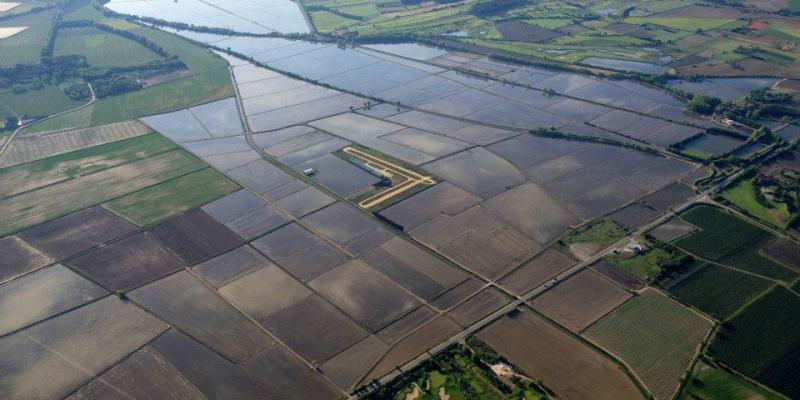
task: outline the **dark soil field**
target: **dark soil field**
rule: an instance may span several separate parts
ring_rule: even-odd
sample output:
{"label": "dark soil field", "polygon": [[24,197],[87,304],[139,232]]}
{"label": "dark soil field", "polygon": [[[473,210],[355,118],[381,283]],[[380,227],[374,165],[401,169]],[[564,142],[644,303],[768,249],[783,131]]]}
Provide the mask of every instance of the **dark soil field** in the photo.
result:
{"label": "dark soil field", "polygon": [[631,294],[608,279],[590,270],[584,270],[555,286],[533,300],[531,305],[537,310],[574,332],[579,332],[630,298]]}
{"label": "dark soil field", "polygon": [[441,316],[425,325],[404,338],[395,344],[364,378],[361,383],[368,382],[376,378],[382,377],[397,367],[402,365],[410,361],[427,350],[442,342],[451,336],[457,333],[461,328],[456,323],[445,317]]}
{"label": "dark soil field", "polygon": [[177,398],[189,400],[203,400],[207,398],[157,351],[148,345],[116,365],[66,399],[68,400],[113,399],[119,397],[121,392],[136,398],[155,398],[160,399]]}
{"label": "dark soil field", "polygon": [[465,280],[466,276],[462,272],[436,257],[403,239],[395,237],[365,255],[363,259],[370,265],[418,296],[428,300],[432,299],[446,290]]}
{"label": "dark soil field", "polygon": [[334,246],[295,224],[290,224],[252,242],[253,246],[301,281],[307,282],[332,269],[346,262],[349,258]]}
{"label": "dark soil field", "polygon": [[194,385],[209,399],[227,399],[260,400],[269,397],[268,393],[253,380],[248,377],[240,368],[228,360],[204,346],[187,335],[177,330],[171,329],[153,341],[152,346],[182,374],[188,381]]}
{"label": "dark soil field", "polygon": [[482,291],[451,310],[447,314],[450,318],[462,326],[467,327],[474,323],[510,302],[511,298],[496,288],[489,288]]}
{"label": "dark soil field", "polygon": [[169,322],[232,361],[240,362],[253,356],[266,348],[271,342],[271,338],[257,326],[245,317],[237,310],[223,300],[189,273],[183,271],[128,293],[130,298],[147,310]]}
{"label": "dark soil field", "polygon": [[429,307],[423,305],[408,313],[379,331],[377,332],[376,336],[386,343],[391,344],[395,342],[407,334],[435,317],[437,314],[435,310]]}
{"label": "dark soil field", "polygon": [[17,277],[40,268],[52,262],[52,259],[46,256],[35,249],[16,236],[8,236],[0,240],[0,254],[4,254],[0,259],[0,283],[4,283]]}
{"label": "dark soil field", "polygon": [[254,381],[264,388],[268,394],[267,398],[277,398],[291,400],[317,399],[326,400],[341,399],[345,397],[331,384],[290,353],[285,347],[279,344],[273,344],[263,352],[241,364],[242,370]]}
{"label": "dark soil field", "polygon": [[381,211],[380,214],[406,230],[410,230],[432,219],[442,213],[454,215],[480,203],[480,198],[447,182],[442,182],[436,185]]}
{"label": "dark soil field", "polygon": [[645,283],[632,275],[627,273],[612,263],[601,259],[590,266],[591,269],[608,278],[616,282],[623,287],[629,290],[639,290],[645,287]]}
{"label": "dark soil field", "polygon": [[761,249],[761,254],[762,254],[784,265],[792,268],[796,270],[800,270],[800,248],[783,239],[777,239]]}
{"label": "dark soil field", "polygon": [[[124,303],[115,297],[110,296],[69,313],[58,316],[20,332],[0,339],[0,352],[5,356],[0,366],[0,392],[9,398],[18,399],[40,399],[64,398],[94,375],[98,375],[166,330],[168,326],[157,318],[131,304]],[[92,348],[99,351],[85,351]],[[38,360],[34,364],[29,360]]]}
{"label": "dark soil field", "polygon": [[610,400],[643,399],[642,393],[621,368],[612,361],[546,321],[526,311],[517,311],[499,320],[478,333],[477,337],[497,351],[514,365],[520,368],[529,376],[533,376],[557,396],[564,399],[606,399]]}
{"label": "dark soil field", "polygon": [[126,290],[134,288],[175,271],[187,264],[148,232],[142,232],[125,238],[81,256],[66,263],[70,267],[89,277],[109,290]]}
{"label": "dark soil field", "polygon": [[659,212],[647,206],[637,203],[633,203],[610,215],[609,216],[613,221],[629,230],[633,231],[656,219],[660,214]]}
{"label": "dark soil field", "polygon": [[369,265],[357,260],[353,260],[316,278],[308,283],[311,287],[371,331],[376,331],[412,309],[418,304],[418,300],[413,297],[398,285],[373,269]]}
{"label": "dark soil field", "polygon": [[151,234],[169,248],[189,265],[193,265],[228,251],[242,244],[242,240],[227,228],[214,221],[210,216],[201,210],[195,210],[166,221],[150,229]]}
{"label": "dark soil field", "polygon": [[192,271],[198,275],[214,288],[217,289],[238,278],[254,271],[262,267],[270,265],[270,261],[249,246],[243,246],[206,261],[193,267]]}
{"label": "dark soil field", "polygon": [[320,363],[354,344],[369,334],[351,319],[332,306],[318,295],[313,295],[285,309],[263,319],[262,324],[273,334],[305,359]]}
{"label": "dark soil field", "polygon": [[661,225],[648,232],[648,234],[659,240],[666,242],[670,242],[690,233],[698,229],[696,227],[679,218],[673,218]]}
{"label": "dark soil field", "polygon": [[219,293],[227,300],[257,321],[261,321],[271,315],[284,309],[309,296],[312,292],[281,269],[273,264],[267,263],[266,265],[233,281],[218,289]]}
{"label": "dark soil field", "polygon": [[28,243],[53,259],[60,260],[91,248],[98,245],[134,231],[136,227],[123,219],[99,207],[93,207],[48,222],[25,230],[17,235]]}
{"label": "dark soil field", "polygon": [[540,286],[552,278],[576,263],[559,251],[548,249],[543,252],[530,261],[524,264],[500,280],[500,284],[505,288],[518,295],[522,295],[535,288]]}
{"label": "dark soil field", "polygon": [[37,271],[0,287],[0,310],[4,316],[0,321],[0,335],[4,335],[49,317],[56,315],[104,296],[108,292],[61,265],[55,265],[50,267]]}
{"label": "dark soil field", "polygon": [[430,304],[440,310],[445,310],[450,308],[479,291],[484,286],[483,282],[473,278],[469,278],[469,279],[444,293],[430,302]]}
{"label": "dark soil field", "polygon": [[303,218],[302,221],[307,224],[318,233],[354,253],[360,254],[370,250],[388,240],[393,236],[389,231],[380,226],[378,222],[371,219],[351,206],[343,203],[335,203]]}
{"label": "dark soil field", "polygon": [[388,350],[388,346],[373,336],[368,337],[324,363],[320,367],[321,371],[338,386],[346,390],[351,390],[380,359]]}
{"label": "dark soil field", "polygon": [[800,386],[795,373],[800,367],[800,335],[796,332],[800,331],[800,297],[781,286],[777,286],[723,326],[720,332],[711,343],[708,349],[708,354],[733,369],[792,398],[800,397]]}

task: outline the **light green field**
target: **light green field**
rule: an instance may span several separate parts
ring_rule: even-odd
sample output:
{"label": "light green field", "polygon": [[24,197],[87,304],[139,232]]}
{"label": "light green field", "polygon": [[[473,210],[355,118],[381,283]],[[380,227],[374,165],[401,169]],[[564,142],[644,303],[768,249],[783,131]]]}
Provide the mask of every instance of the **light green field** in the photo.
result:
{"label": "light green field", "polygon": [[0,210],[0,235],[11,233],[121,196],[203,168],[204,164],[194,157],[181,150],[175,150],[169,152],[131,162],[87,175],[83,175],[51,186],[47,186],[6,199]]}
{"label": "light green field", "polygon": [[783,398],[750,382],[745,379],[728,372],[718,367],[713,366],[701,360],[695,365],[691,377],[678,398],[680,400],[713,399],[740,400],[778,400]]}
{"label": "light green field", "polygon": [[574,20],[567,18],[534,18],[532,19],[523,20],[523,22],[542,27],[548,29],[556,29],[572,24]]}
{"label": "light green field", "polygon": [[14,94],[11,89],[0,90],[0,101],[6,105],[11,114],[0,116],[4,118],[14,116],[44,116],[56,114],[70,109],[86,103],[86,101],[76,101],[69,98],[56,86],[46,85],[42,90],[30,90],[24,93],[18,94]]}
{"label": "light green field", "polygon": [[657,400],[670,400],[679,388],[680,380],[695,358],[700,346],[712,327],[712,323],[654,289],[647,289],[639,296],[634,297],[590,326],[583,334],[592,341],[622,359]]}
{"label": "light green field", "polygon": [[643,255],[625,256],[620,255],[608,257],[610,261],[627,272],[641,279],[645,280],[650,277],[654,277],[660,273],[661,269],[658,264],[658,260],[670,256],[663,250],[655,247],[648,249]]}
{"label": "light green field", "polygon": [[0,27],[19,27],[28,26],[26,30],[9,38],[0,40],[0,67],[9,67],[18,64],[37,64],[40,62],[41,52],[47,42],[53,19],[56,13],[55,9],[49,9],[44,11],[2,21],[0,21]]}
{"label": "light green field", "polygon": [[625,19],[625,22],[633,24],[654,24],[690,32],[694,32],[698,29],[707,30],[713,29],[736,21],[735,19],[713,18],[698,18],[676,17],[663,17],[651,16],[645,17],[633,16]]}
{"label": "light green field", "polygon": [[94,104],[68,112],[53,118],[47,119],[28,126],[18,133],[22,136],[35,133],[54,131],[75,128],[82,128],[90,126],[92,113],[94,109]]}
{"label": "light green field", "polygon": [[92,117],[92,125],[96,125],[136,118],[148,115],[166,112],[232,96],[234,92],[228,68],[225,67],[185,78],[156,85],[134,92],[101,100],[96,103]]}
{"label": "light green field", "polygon": [[85,56],[88,64],[97,67],[118,67],[141,64],[160,59],[159,55],[138,43],[132,40],[94,28],[81,28],[61,29],[58,34],[54,52],[54,56],[71,55],[81,55]]}
{"label": "light green field", "polygon": [[791,216],[785,203],[775,203],[775,208],[768,208],[760,204],[756,199],[755,194],[754,179],[741,180],[737,185],[728,188],[721,193],[722,197],[734,204],[739,208],[764,221],[779,227],[785,227],[790,220]]}
{"label": "light green field", "polygon": [[166,218],[207,203],[239,188],[238,185],[210,167],[161,184],[138,191],[104,204],[105,208],[140,226],[147,226]]}
{"label": "light green field", "polygon": [[356,20],[345,18],[335,14],[325,11],[317,11],[309,13],[315,27],[318,31],[325,32],[334,30],[342,26],[346,26],[361,22]]}

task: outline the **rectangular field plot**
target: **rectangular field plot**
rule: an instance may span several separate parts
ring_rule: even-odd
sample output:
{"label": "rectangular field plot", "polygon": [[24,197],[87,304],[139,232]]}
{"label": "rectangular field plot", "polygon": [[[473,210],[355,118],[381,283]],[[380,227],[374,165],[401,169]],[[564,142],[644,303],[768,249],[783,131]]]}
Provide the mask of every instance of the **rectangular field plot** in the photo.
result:
{"label": "rectangular field plot", "polygon": [[648,234],[659,240],[666,242],[670,242],[697,230],[698,228],[679,218],[673,217],[673,218],[648,232]]}
{"label": "rectangular field plot", "polygon": [[376,221],[372,219],[359,210],[344,203],[338,202],[305,217],[301,220],[318,233],[351,252],[358,255],[365,253],[391,239],[394,235],[384,228]]}
{"label": "rectangular field plot", "polygon": [[334,386],[288,351],[284,346],[277,344],[269,347],[265,351],[242,364],[241,368],[250,379],[256,382],[267,392],[267,399],[305,400],[309,399],[332,400],[345,398]]}
{"label": "rectangular field plot", "polygon": [[105,204],[104,207],[140,226],[146,226],[159,221],[173,215],[201,205],[239,188],[238,185],[212,169],[208,168],[175,179],[122,197]]}
{"label": "rectangular field plot", "polygon": [[800,397],[800,387],[795,373],[800,367],[800,334],[800,297],[781,286],[777,286],[726,323],[707,349],[709,355],[733,369],[792,398]]}
{"label": "rectangular field plot", "polygon": [[526,181],[524,175],[510,163],[504,159],[483,148],[474,148],[425,165],[424,169],[438,177],[465,189],[475,195],[485,199],[495,196],[514,186],[520,185]]}
{"label": "rectangular field plot", "polygon": [[466,279],[465,274],[429,253],[401,238],[395,237],[364,255],[363,259],[370,265],[418,296],[429,300]]}
{"label": "rectangular field plot", "polygon": [[0,211],[0,234],[7,233],[34,225],[111,199],[202,168],[202,163],[196,159],[181,151],[174,151],[139,160],[106,170],[83,176],[55,185],[42,188],[4,200],[5,206]]}
{"label": "rectangular field plot", "polygon": [[238,107],[235,98],[230,98],[221,100],[192,107],[188,109],[194,116],[213,137],[219,137],[237,135],[243,134],[243,130]]}
{"label": "rectangular field plot", "polygon": [[535,298],[532,302],[534,308],[574,332],[579,332],[630,298],[631,294],[604,277],[590,270],[584,270],[562,282]]}
{"label": "rectangular field plot", "polygon": [[790,242],[779,238],[769,244],[761,249],[761,254],[784,265],[792,268],[796,270],[800,269],[800,248],[799,248]]}
{"label": "rectangular field plot", "polygon": [[524,261],[540,248],[541,246],[521,233],[476,206],[452,217],[443,214],[411,231],[412,236],[469,269],[484,276],[495,276]]}
{"label": "rectangular field plot", "polygon": [[52,262],[53,259],[41,253],[24,241],[15,236],[8,236],[0,240],[0,254],[4,255],[0,259],[0,283],[2,283],[43,267]]}
{"label": "rectangular field plot", "polygon": [[347,313],[355,320],[373,332],[381,328],[417,306],[420,302],[406,292],[397,284],[388,279],[363,262],[357,260],[353,260],[320,276],[309,283],[312,288],[324,296],[332,303]]}
{"label": "rectangular field plot", "polygon": [[691,253],[706,259],[770,278],[787,281],[791,281],[797,276],[796,272],[760,255],[757,251],[772,240],[773,236],[767,232],[735,216],[713,207],[703,205],[694,207],[682,214],[681,218],[700,228],[700,230],[682,237],[675,242],[676,245]]}
{"label": "rectangular field plot", "polygon": [[160,399],[177,398],[189,400],[203,400],[207,398],[157,351],[148,345],[107,371],[73,394],[66,400],[93,400],[122,398],[149,398]]}
{"label": "rectangular field plot", "polygon": [[737,270],[713,264],[708,264],[690,272],[688,277],[677,277],[675,282],[665,282],[666,289],[684,303],[693,306],[722,321],[771,286],[772,282],[753,275],[744,273]]}
{"label": "rectangular field plot", "polygon": [[496,288],[487,288],[449,311],[446,315],[462,326],[467,327],[485,317],[510,302],[511,298]]}
{"label": "rectangular field plot", "polygon": [[244,245],[231,251],[218,256],[192,267],[192,271],[199,276],[215,289],[219,288],[260,268],[270,266],[271,262],[248,245]]}
{"label": "rectangular field plot", "polygon": [[294,179],[285,172],[279,168],[262,159],[257,160],[247,164],[228,171],[228,175],[237,180],[240,184],[257,193],[264,193],[280,186]]}
{"label": "rectangular field plot", "polygon": [[250,378],[236,365],[185,334],[173,329],[169,329],[150,344],[191,383],[196,387],[210,400],[236,399],[249,400],[261,400],[269,397],[266,391]]}
{"label": "rectangular field plot", "polygon": [[3,154],[0,166],[7,167],[74,151],[147,134],[151,131],[148,127],[137,121],[128,121],[119,123],[76,130],[66,131],[42,135],[26,136],[15,139]]}
{"label": "rectangular field plot", "polygon": [[0,391],[6,398],[21,399],[45,399],[62,398],[80,387],[95,375],[99,374],[142,346],[168,328],[163,322],[131,304],[125,304],[114,296],[110,296],[17,333],[0,339],[0,351],[5,356],[0,366]]}
{"label": "rectangular field plot", "polygon": [[485,328],[477,334],[477,338],[496,350],[513,364],[523,370],[526,374],[540,381],[559,398],[572,399],[592,399],[609,400],[644,399],[639,389],[616,363],[543,319],[523,310],[519,310],[509,314]]}
{"label": "rectangular field plot", "polygon": [[67,265],[85,275],[110,290],[126,290],[131,289],[177,270],[185,265],[184,261],[177,256],[162,243],[147,232],[142,232],[125,238],[69,261]]}
{"label": "rectangular field plot", "polygon": [[606,260],[602,259],[589,266],[594,271],[608,278],[617,283],[621,286],[631,291],[640,290],[645,287],[645,283],[638,278],[626,272],[614,264]]}
{"label": "rectangular field plot", "polygon": [[129,297],[144,308],[174,325],[229,359],[236,362],[244,360],[269,347],[270,337],[253,323],[185,270],[128,293]]}
{"label": "rectangular field plot", "polygon": [[780,398],[775,394],[719,367],[709,363],[704,360],[700,360],[693,369],[691,377],[687,382],[678,398],[681,400],[714,398],[741,399],[777,400]]}
{"label": "rectangular field plot", "polygon": [[166,221],[149,229],[149,233],[182,259],[188,265],[193,265],[228,251],[242,244],[242,240],[228,228],[218,223],[201,209],[197,209]]}
{"label": "rectangular field plot", "polygon": [[369,382],[374,379],[380,378],[400,366],[414,359],[458,332],[461,328],[456,323],[444,316],[441,316],[423,326],[397,342],[362,380],[362,384]]}
{"label": "rectangular field plot", "polygon": [[440,214],[444,213],[452,216],[480,203],[481,199],[470,193],[447,182],[442,182],[436,185],[397,203],[381,211],[380,214],[404,230],[410,230],[432,219]]}
{"label": "rectangular field plot", "polygon": [[307,282],[344,263],[350,259],[347,255],[334,246],[296,224],[290,224],[252,242],[253,246],[278,264],[299,280]]}
{"label": "rectangular field plot", "polygon": [[[312,292],[285,272],[261,256],[262,266],[241,276],[218,289],[219,293],[230,302],[257,321],[262,321],[266,318],[292,305],[310,295]],[[251,253],[247,252],[240,255],[251,254]]]}
{"label": "rectangular field plot", "polygon": [[394,343],[422,325],[436,317],[437,313],[431,308],[423,305],[408,313],[379,331],[375,334],[380,340],[388,344]]}
{"label": "rectangular field plot", "polygon": [[380,359],[388,351],[388,346],[383,343],[374,336],[370,336],[327,361],[320,366],[321,371],[335,384],[340,388],[346,391],[352,390],[354,387],[364,376]]}
{"label": "rectangular field plot", "polygon": [[0,287],[0,311],[4,317],[0,322],[0,335],[4,335],[33,323],[76,307],[103,296],[106,291],[59,264],[51,267],[37,271]]}
{"label": "rectangular field plot", "polygon": [[521,296],[533,289],[538,287],[544,284],[551,279],[575,264],[576,262],[557,250],[547,249],[537,256],[516,269],[504,277],[499,281],[500,285],[513,293]]}
{"label": "rectangular field plot", "polygon": [[711,322],[667,297],[652,289],[648,289],[641,295],[630,300],[590,326],[584,333],[590,340],[622,359],[642,382],[655,399],[671,399],[680,386],[680,381],[696,356],[700,346],[712,328]]}
{"label": "rectangular field plot", "polygon": [[173,144],[157,134],[152,134],[80,150],[0,170],[0,187],[4,197],[10,196],[86,175],[143,158],[153,156],[175,148]]}
{"label": "rectangular field plot", "polygon": [[262,324],[273,334],[309,362],[322,362],[366,337],[368,333],[351,319],[316,294],[301,301],[262,320]]}

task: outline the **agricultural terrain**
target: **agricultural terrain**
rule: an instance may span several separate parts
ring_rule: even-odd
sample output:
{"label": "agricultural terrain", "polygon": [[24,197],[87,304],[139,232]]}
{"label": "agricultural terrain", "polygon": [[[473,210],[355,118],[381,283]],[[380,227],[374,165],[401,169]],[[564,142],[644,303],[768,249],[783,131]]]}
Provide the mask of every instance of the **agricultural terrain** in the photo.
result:
{"label": "agricultural terrain", "polygon": [[703,399],[800,399],[796,372],[800,367],[800,213],[798,9],[794,1],[492,1],[255,0],[251,1],[35,0],[0,5],[0,399],[392,400]]}

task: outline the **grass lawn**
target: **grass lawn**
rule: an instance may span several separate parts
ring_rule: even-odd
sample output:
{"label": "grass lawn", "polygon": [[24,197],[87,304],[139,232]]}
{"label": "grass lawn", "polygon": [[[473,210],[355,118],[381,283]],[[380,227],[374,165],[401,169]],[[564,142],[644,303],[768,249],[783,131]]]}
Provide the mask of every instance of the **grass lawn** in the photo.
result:
{"label": "grass lawn", "polygon": [[204,204],[216,199],[239,188],[237,184],[210,168],[208,168],[138,191],[104,204],[105,208],[140,226],[147,226],[166,218]]}
{"label": "grass lawn", "polygon": [[760,204],[756,199],[755,192],[754,179],[742,180],[735,186],[729,188],[722,192],[722,197],[734,204],[739,208],[760,219],[773,225],[780,227],[785,228],[792,216],[784,203],[776,203],[774,208],[768,208]]}
{"label": "grass lawn", "polygon": [[648,277],[656,276],[661,270],[658,264],[658,260],[664,258],[669,258],[668,254],[660,248],[652,247],[643,254],[627,256],[623,255],[608,256],[608,260],[627,272],[643,280],[647,280]]}
{"label": "grass lawn", "polygon": [[566,241],[568,244],[594,242],[605,244],[607,246],[624,237],[628,233],[623,228],[608,218],[603,218],[578,229],[567,236]]}
{"label": "grass lawn", "polygon": [[692,372],[691,378],[687,383],[678,399],[683,400],[708,399],[749,400],[778,400],[782,398],[740,377],[701,360],[695,366]]}
{"label": "grass lawn", "polygon": [[84,55],[89,65],[97,67],[118,67],[141,64],[162,58],[149,49],[134,41],[121,36],[89,27],[84,28],[59,29],[54,52],[54,56],[75,55]]}
{"label": "grass lawn", "polygon": [[136,118],[149,115],[167,112],[233,96],[234,92],[228,68],[224,67],[218,69],[153,86],[134,92],[119,96],[110,97],[97,102],[92,117],[92,125],[102,124]]}

